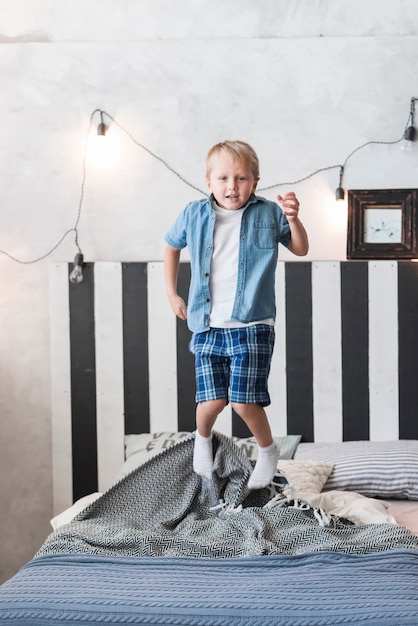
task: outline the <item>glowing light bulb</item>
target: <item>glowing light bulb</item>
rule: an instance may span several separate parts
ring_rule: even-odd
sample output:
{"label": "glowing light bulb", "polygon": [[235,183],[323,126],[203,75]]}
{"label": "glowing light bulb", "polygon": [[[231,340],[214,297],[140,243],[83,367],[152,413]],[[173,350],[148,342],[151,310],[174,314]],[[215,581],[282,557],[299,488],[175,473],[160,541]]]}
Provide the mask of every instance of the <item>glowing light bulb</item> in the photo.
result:
{"label": "glowing light bulb", "polygon": [[74,259],[73,268],[69,276],[70,283],[78,284],[83,281],[83,275],[82,271],[83,259],[84,258],[82,253],[77,253]]}
{"label": "glowing light bulb", "polygon": [[88,154],[88,165],[95,170],[112,169],[117,166],[120,158],[121,148],[120,144],[121,138],[116,134],[107,128],[105,133],[101,129],[99,124],[99,128],[97,134],[92,134],[89,139]]}

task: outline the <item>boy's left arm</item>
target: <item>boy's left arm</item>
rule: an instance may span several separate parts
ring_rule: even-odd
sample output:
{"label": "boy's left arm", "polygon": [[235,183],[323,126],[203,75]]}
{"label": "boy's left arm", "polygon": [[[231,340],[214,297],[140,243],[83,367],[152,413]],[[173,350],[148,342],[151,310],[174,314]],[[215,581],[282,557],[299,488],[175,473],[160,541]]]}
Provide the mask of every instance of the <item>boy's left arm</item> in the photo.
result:
{"label": "boy's left arm", "polygon": [[307,254],[309,247],[308,237],[304,227],[298,216],[299,208],[299,202],[294,192],[287,192],[284,197],[278,194],[277,198],[288,220],[291,233],[291,239],[288,248],[292,253],[299,256],[303,256]]}

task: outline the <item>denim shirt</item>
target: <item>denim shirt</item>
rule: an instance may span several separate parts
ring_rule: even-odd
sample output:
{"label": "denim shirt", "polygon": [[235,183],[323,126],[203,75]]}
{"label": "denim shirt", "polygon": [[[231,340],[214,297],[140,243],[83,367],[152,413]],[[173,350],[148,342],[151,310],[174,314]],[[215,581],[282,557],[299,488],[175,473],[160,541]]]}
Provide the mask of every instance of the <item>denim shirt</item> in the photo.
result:
{"label": "denim shirt", "polygon": [[[275,299],[275,274],[278,256],[278,244],[289,245],[291,235],[288,222],[280,207],[275,203],[253,194],[243,209],[240,234],[237,288],[231,317],[240,322],[249,323],[275,317],[276,312]],[[194,332],[208,331],[211,306],[209,283],[213,250],[213,238],[216,216],[211,204],[212,197],[190,202],[180,214],[165,237],[166,242],[174,248],[182,249],[188,245],[191,265],[191,279],[189,287],[187,321],[190,330]]]}

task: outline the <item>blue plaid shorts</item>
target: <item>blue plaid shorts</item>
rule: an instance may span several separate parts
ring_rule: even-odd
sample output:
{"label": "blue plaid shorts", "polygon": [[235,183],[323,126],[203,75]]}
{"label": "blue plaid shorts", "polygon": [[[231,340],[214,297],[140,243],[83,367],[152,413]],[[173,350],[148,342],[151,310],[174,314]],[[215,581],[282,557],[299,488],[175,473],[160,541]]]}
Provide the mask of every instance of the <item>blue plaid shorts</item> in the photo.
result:
{"label": "blue plaid shorts", "polygon": [[208,332],[194,333],[189,345],[189,349],[195,356],[196,388],[196,402],[225,398],[232,402],[265,406],[270,405],[270,398],[267,384],[275,338],[275,331],[273,326],[265,324],[256,324],[245,327],[233,328],[210,328]]}

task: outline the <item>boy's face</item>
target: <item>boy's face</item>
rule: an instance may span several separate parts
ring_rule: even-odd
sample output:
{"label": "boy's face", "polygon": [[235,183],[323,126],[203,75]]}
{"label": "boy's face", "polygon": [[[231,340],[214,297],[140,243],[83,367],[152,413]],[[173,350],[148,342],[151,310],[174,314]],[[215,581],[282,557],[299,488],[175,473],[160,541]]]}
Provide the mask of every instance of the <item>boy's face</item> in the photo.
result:
{"label": "boy's face", "polygon": [[209,189],[213,194],[218,205],[224,209],[235,210],[242,208],[247,202],[251,195],[255,191],[258,181],[254,176],[248,163],[241,159],[234,160],[226,154],[220,153],[214,160],[209,176],[205,179]]}

